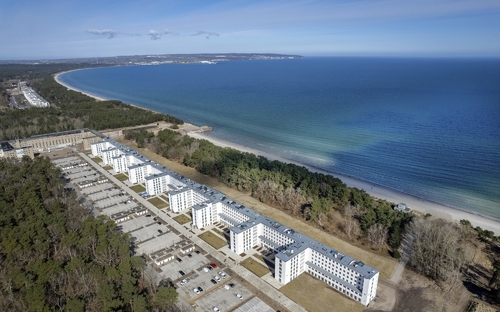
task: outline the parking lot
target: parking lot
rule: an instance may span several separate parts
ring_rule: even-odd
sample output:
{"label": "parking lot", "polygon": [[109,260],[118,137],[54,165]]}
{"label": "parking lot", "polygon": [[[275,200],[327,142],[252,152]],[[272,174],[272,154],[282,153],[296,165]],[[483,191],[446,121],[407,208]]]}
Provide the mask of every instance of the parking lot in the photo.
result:
{"label": "parking lot", "polygon": [[[231,283],[223,281],[225,282],[217,284],[213,291],[208,293],[197,301],[197,305],[204,311],[211,311],[215,307],[219,308],[222,311],[227,311],[247,300],[254,296],[253,294],[240,284],[236,282]],[[230,284],[235,285],[227,290],[224,286]],[[240,294],[242,299],[240,299],[235,295]]]}
{"label": "parking lot", "polygon": [[129,220],[119,223],[119,225],[124,233],[128,233],[133,231],[147,226],[155,222],[152,217],[147,217],[144,215],[140,216],[135,216]]}
{"label": "parking lot", "polygon": [[[109,183],[105,183],[107,184],[97,185],[101,187],[98,188],[94,187],[98,192],[91,194],[89,194],[88,198],[93,201],[97,201],[107,197],[116,196],[124,196],[120,191],[119,189],[112,188],[108,188]],[[105,192],[101,190],[104,188]]]}
{"label": "parking lot", "polygon": [[[103,190],[114,186],[110,183],[109,182],[105,182],[105,183],[95,185],[84,188],[81,189],[81,192],[88,195],[96,193],[100,193],[104,191]],[[90,199],[90,197],[88,196],[86,197]]]}
{"label": "parking lot", "polygon": [[[191,280],[196,279],[197,281],[199,275],[206,272],[201,271],[201,273],[198,268],[207,266],[210,263],[208,259],[201,254],[191,253],[192,257],[188,257],[187,254],[183,254],[180,252],[176,252],[174,255],[174,261],[171,262],[161,267],[162,271],[160,274],[163,278],[168,279],[175,281],[179,279],[187,279]],[[178,271],[183,271],[187,276],[182,276]],[[182,262],[178,261],[179,258]]]}
{"label": "parking lot", "polygon": [[[152,262],[148,263],[154,267],[161,280],[170,280],[176,285],[179,295],[195,306],[197,311],[212,311],[215,306],[222,311],[231,311],[245,307],[245,311],[274,311],[242,284],[223,268],[219,267],[207,272],[203,269],[208,267],[214,260],[212,255],[194,244],[195,249],[182,253],[180,248],[186,244],[193,244],[189,239],[187,234],[182,234],[172,225],[178,225],[165,215],[167,222],[148,210],[144,214],[140,215],[130,212],[128,220],[117,222],[118,227],[123,233],[128,233],[134,238],[135,250],[137,254],[150,255],[163,249],[168,253],[173,255],[174,259],[159,266]],[[110,181],[78,189],[104,214],[109,216],[119,213],[127,213],[131,208],[147,206],[147,203],[139,203],[140,194],[133,192],[127,193],[121,183]],[[76,186],[79,181],[91,180],[97,177],[106,177],[97,169],[92,167],[92,161],[90,164],[65,170],[65,176]],[[82,158],[73,156],[57,160],[60,167],[72,164],[84,163]],[[192,290],[200,286],[203,290],[199,295]],[[215,284],[211,280],[218,276],[219,281]],[[226,278],[222,278],[218,273],[225,272]],[[234,284],[228,289],[223,287],[229,284]],[[237,298],[236,294],[240,294],[242,299]],[[180,285],[182,280],[186,282]],[[169,225],[168,221],[174,223]]]}

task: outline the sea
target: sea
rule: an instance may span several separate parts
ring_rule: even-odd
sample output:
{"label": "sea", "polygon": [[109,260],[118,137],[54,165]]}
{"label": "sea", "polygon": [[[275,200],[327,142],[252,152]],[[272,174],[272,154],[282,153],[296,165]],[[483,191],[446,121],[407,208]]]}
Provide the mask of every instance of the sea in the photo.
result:
{"label": "sea", "polygon": [[81,70],[65,73],[59,77],[62,82],[77,89],[108,99],[114,99],[175,116],[189,123],[211,126],[215,137],[277,155],[334,173],[338,173],[397,190],[424,199],[500,220],[500,59],[446,58],[372,58],[350,57],[306,57],[302,59],[276,60],[229,61],[215,64],[168,64],[153,66],[121,66]]}

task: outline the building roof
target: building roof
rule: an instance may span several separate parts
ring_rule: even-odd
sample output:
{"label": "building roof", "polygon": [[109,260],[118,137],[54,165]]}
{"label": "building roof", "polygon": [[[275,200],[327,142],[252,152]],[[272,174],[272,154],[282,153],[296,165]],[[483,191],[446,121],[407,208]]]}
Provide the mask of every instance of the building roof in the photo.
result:
{"label": "building roof", "polygon": [[77,129],[79,130],[74,130],[59,132],[47,134],[36,135],[32,136],[29,138],[22,139],[19,141],[24,141],[34,139],[36,138],[37,139],[45,137],[49,138],[50,137],[54,137],[66,135],[82,133],[89,132],[89,130],[87,129]]}
{"label": "building roof", "polygon": [[[259,224],[269,227],[279,232],[294,241],[288,246],[282,246],[283,250],[275,256],[283,261],[287,261],[308,248],[316,251],[345,266],[369,278],[378,273],[379,271],[361,262],[343,254],[303,234],[285,226],[274,220],[260,214],[253,210],[235,202],[227,199],[225,195],[207,186],[200,184],[150,160],[132,149],[108,138],[103,139],[109,142],[119,149],[126,153],[138,156],[146,164],[151,165],[181,182],[184,183],[184,187],[177,191],[171,191],[170,194],[180,193],[191,190],[206,198],[205,203],[221,203],[247,216],[249,219],[231,228],[234,233],[240,233]],[[204,208],[206,205],[201,204],[192,206],[195,210]],[[132,168],[140,165],[129,167]]]}
{"label": "building roof", "polygon": [[1,147],[4,152],[6,152],[16,149],[8,142],[0,142]]}

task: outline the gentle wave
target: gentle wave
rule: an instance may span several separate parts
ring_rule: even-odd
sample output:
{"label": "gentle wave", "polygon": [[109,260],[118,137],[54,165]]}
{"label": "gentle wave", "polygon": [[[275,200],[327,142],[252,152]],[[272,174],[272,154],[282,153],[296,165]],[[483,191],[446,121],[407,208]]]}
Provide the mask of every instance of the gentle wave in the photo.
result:
{"label": "gentle wave", "polygon": [[500,142],[500,90],[495,82],[500,80],[500,60],[371,59],[353,58],[310,58],[305,60],[228,62],[214,66],[188,65],[137,66],[105,68],[71,72],[60,76],[61,80],[74,87],[107,98],[113,98],[173,115],[191,123],[212,126],[214,136],[311,165],[332,172],[340,173],[453,207],[500,219]]}

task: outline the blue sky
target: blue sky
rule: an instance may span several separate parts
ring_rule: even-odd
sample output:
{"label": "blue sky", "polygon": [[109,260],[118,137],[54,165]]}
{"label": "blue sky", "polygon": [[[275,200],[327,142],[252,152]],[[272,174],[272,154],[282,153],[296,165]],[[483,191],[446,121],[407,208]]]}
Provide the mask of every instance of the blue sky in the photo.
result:
{"label": "blue sky", "polygon": [[500,0],[331,0],[325,1],[303,0],[266,0],[202,1],[192,0],[174,1],[58,0],[0,0],[0,60],[29,59],[183,53],[209,53],[250,52],[299,54],[309,56],[345,55],[350,56],[500,56]]}

